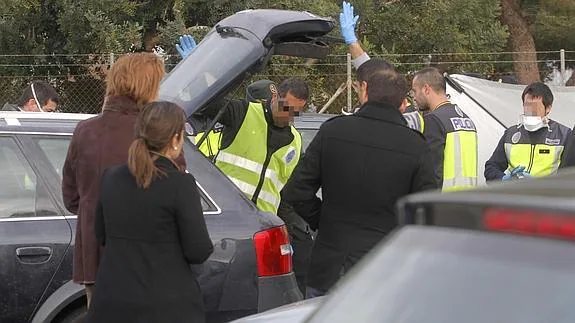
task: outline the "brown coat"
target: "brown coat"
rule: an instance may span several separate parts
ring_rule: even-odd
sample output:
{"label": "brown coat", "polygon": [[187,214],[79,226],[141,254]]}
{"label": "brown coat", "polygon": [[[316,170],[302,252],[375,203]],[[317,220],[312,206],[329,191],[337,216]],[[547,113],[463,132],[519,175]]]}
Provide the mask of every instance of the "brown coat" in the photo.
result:
{"label": "brown coat", "polygon": [[[77,283],[86,284],[91,284],[95,281],[100,252],[95,236],[94,221],[95,208],[99,197],[100,179],[103,172],[107,167],[127,163],[128,149],[134,139],[134,127],[140,107],[128,97],[106,97],[102,113],[97,116],[79,123],[74,132],[63,169],[62,193],[65,206],[71,212],[78,215],[78,222],[76,227],[73,280]],[[179,164],[185,166],[184,160]]]}

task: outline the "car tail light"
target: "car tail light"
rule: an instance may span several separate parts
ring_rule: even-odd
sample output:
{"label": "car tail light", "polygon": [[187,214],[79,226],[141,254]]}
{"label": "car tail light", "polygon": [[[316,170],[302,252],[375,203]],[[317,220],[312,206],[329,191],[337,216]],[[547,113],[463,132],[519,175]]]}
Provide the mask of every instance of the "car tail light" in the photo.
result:
{"label": "car tail light", "polygon": [[491,208],[484,211],[483,224],[484,228],[488,230],[524,234],[526,235],[551,237],[575,240],[575,216],[565,213],[543,212],[528,210],[518,210],[502,208]]}
{"label": "car tail light", "polygon": [[290,244],[288,232],[286,226],[282,225],[283,226],[276,227],[263,231],[257,232],[254,236],[254,242],[256,251],[258,274],[260,277],[286,274],[292,272],[292,254],[293,252]]}

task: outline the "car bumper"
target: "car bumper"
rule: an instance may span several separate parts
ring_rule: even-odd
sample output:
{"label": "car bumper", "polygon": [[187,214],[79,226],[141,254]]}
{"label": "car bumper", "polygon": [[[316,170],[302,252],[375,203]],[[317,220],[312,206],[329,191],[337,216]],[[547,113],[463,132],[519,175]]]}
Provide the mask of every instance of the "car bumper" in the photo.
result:
{"label": "car bumper", "polygon": [[258,280],[258,312],[262,312],[274,308],[302,300],[303,297],[298,287],[294,272],[286,275],[266,277],[259,277]]}

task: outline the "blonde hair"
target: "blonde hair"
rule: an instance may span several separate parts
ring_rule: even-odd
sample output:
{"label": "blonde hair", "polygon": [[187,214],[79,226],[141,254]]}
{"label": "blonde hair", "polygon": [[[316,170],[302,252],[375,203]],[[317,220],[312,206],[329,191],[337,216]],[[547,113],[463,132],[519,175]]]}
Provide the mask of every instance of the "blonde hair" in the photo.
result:
{"label": "blonde hair", "polygon": [[132,53],[120,57],[112,66],[107,75],[107,79],[106,96],[127,96],[140,105],[146,104],[156,99],[159,91],[159,85],[165,73],[164,63],[159,57],[152,53]]}

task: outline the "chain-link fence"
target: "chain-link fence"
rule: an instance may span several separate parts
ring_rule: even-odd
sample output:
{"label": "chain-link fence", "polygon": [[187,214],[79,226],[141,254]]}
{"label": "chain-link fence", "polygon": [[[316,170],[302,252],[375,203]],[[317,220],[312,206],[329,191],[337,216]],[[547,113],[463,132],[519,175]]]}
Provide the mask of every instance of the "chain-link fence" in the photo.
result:
{"label": "chain-link fence", "polygon": [[[110,66],[119,55],[115,54],[91,54],[81,55],[42,56],[38,55],[0,55],[0,106],[7,102],[16,103],[25,88],[32,80],[45,81],[53,85],[61,96],[59,110],[64,112],[81,113],[98,113],[101,109],[105,93],[105,75]],[[346,55],[331,55],[320,61],[281,57],[275,57],[265,71],[250,78],[247,82],[258,79],[267,78],[279,83],[290,77],[298,77],[307,81],[312,90],[309,105],[311,111],[319,111],[348,79],[348,61]],[[430,65],[439,67],[454,73],[464,73],[483,78],[513,82],[513,61],[510,53],[467,53],[463,54],[453,53],[435,53],[433,54],[392,54],[385,57],[398,65],[402,72],[409,73]],[[565,51],[560,60],[560,51],[538,52],[538,63],[542,77],[547,81],[558,85],[564,83],[571,73],[568,68],[565,73],[561,73],[561,66],[575,66],[575,51]],[[328,111],[336,113],[348,105],[348,94],[353,97],[353,105],[357,104],[355,94],[350,94],[346,91],[341,91],[341,95],[334,100]],[[166,59],[166,69],[168,73],[177,63],[179,58],[173,56]],[[244,94],[239,89],[238,95]]]}

